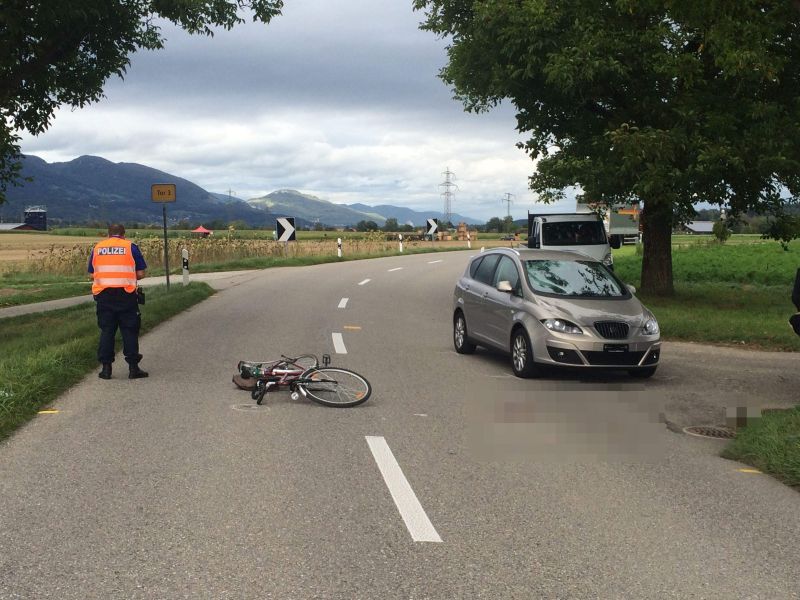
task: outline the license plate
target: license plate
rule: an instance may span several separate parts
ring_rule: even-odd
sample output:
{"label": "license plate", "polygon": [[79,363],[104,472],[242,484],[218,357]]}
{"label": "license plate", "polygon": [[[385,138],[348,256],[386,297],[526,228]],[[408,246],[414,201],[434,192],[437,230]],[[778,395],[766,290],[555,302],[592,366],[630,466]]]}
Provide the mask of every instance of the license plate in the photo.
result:
{"label": "license plate", "polygon": [[623,353],[628,352],[628,344],[604,344],[604,352],[615,353]]}

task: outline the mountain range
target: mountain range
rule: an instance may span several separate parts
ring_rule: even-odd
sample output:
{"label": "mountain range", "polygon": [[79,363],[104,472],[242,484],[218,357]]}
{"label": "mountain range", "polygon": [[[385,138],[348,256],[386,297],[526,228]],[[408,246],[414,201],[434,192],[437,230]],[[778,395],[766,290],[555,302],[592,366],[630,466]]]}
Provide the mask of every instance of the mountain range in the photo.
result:
{"label": "mountain range", "polygon": [[[28,155],[23,157],[22,177],[29,180],[7,190],[7,202],[0,206],[0,218],[4,221],[21,221],[24,209],[33,205],[47,206],[48,223],[79,224],[93,221],[135,223],[162,223],[162,205],[150,200],[150,186],[155,183],[175,183],[177,202],[166,204],[168,221],[173,224],[183,220],[193,224],[242,221],[253,227],[274,227],[276,217],[294,217],[297,228],[311,227],[316,223],[328,226],[353,226],[362,221],[372,221],[382,227],[388,218],[396,218],[399,224],[409,223],[417,227],[425,226],[427,218],[443,219],[442,213],[435,211],[422,212],[391,205],[370,206],[358,203],[349,205],[336,204],[295,190],[279,190],[261,197],[246,200],[223,194],[209,192],[187,180],[137,163],[114,163],[97,156],[82,156],[71,161],[48,163],[39,157]],[[476,220],[454,214],[451,218],[453,223],[481,224]]]}

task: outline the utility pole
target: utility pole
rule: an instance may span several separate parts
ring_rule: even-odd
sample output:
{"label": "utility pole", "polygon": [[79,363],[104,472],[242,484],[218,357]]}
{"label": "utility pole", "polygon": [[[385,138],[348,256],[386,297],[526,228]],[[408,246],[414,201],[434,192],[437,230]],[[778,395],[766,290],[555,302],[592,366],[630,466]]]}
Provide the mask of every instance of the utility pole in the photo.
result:
{"label": "utility pole", "polygon": [[228,225],[230,225],[233,219],[232,218],[233,214],[232,213],[232,195],[234,192],[230,188],[227,190],[229,198],[229,202],[227,204],[226,208]]}
{"label": "utility pole", "polygon": [[441,194],[444,199],[443,215],[446,222],[450,223],[452,218],[452,202],[454,195],[454,191],[458,189],[458,187],[453,181],[455,178],[455,174],[449,170],[448,166],[443,174],[445,177],[445,181],[438,186],[445,189]]}
{"label": "utility pole", "polygon": [[505,200],[504,200],[507,204],[507,215],[510,219],[511,216],[510,209],[510,207],[513,202],[512,198],[514,197],[514,194],[510,193],[506,193],[505,196]]}

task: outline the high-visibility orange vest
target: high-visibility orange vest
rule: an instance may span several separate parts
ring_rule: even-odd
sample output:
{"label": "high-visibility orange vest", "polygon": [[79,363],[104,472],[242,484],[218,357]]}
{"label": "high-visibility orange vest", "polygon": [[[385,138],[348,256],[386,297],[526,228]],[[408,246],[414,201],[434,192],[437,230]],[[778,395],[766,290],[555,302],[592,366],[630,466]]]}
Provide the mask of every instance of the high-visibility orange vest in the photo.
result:
{"label": "high-visibility orange vest", "polygon": [[124,288],[126,292],[132,293],[136,291],[137,285],[135,262],[132,254],[131,241],[114,236],[100,242],[94,247],[92,256],[93,276],[92,294],[96,295],[108,288]]}

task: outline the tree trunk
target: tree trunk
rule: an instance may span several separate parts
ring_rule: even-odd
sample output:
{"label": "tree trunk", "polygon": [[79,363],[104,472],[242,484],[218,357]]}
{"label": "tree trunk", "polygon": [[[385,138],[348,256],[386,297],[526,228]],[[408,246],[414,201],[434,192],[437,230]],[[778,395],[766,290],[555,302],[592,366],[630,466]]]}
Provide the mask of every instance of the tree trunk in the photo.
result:
{"label": "tree trunk", "polygon": [[672,214],[672,206],[668,203],[651,202],[646,203],[641,215],[642,223],[643,253],[641,283],[641,289],[643,293],[660,296],[669,296],[674,294],[671,248]]}

